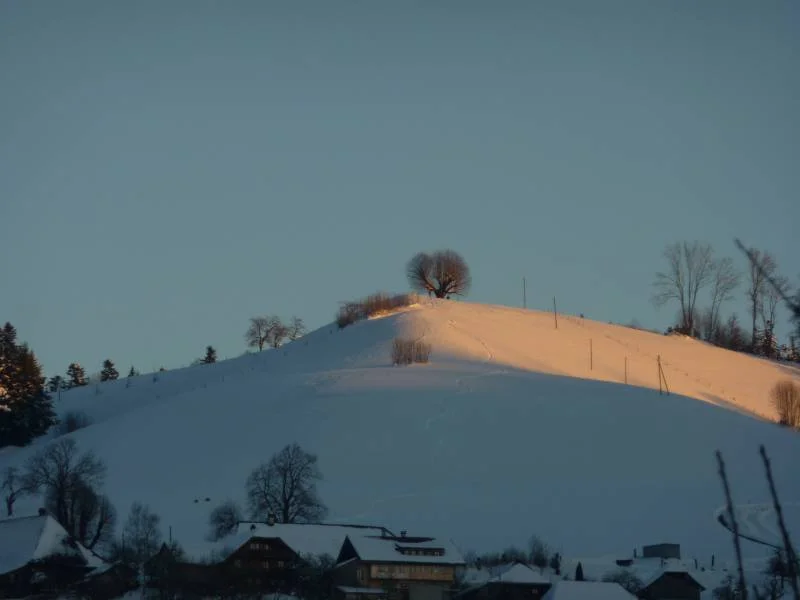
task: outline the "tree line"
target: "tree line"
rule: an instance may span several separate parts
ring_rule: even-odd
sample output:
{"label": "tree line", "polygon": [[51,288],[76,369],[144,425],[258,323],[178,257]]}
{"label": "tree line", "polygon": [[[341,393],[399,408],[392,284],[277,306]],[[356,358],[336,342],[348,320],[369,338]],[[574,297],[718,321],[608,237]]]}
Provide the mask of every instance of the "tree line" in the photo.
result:
{"label": "tree line", "polygon": [[[785,299],[794,292],[800,305],[800,291],[794,291],[788,278],[779,273],[776,259],[768,252],[753,248],[746,249],[748,264],[744,270],[738,269],[731,257],[717,257],[712,247],[707,243],[683,241],[667,245],[663,253],[665,268],[655,274],[653,300],[656,306],[672,305],[678,308],[677,323],[668,330],[699,338],[716,345],[736,351],[743,351],[769,358],[800,361],[800,318],[790,303],[788,315],[796,321],[796,331],[789,336],[789,343],[781,345],[777,340],[775,325]],[[734,299],[740,292],[748,308],[748,329],[743,325],[736,314],[723,315],[724,305]]]}

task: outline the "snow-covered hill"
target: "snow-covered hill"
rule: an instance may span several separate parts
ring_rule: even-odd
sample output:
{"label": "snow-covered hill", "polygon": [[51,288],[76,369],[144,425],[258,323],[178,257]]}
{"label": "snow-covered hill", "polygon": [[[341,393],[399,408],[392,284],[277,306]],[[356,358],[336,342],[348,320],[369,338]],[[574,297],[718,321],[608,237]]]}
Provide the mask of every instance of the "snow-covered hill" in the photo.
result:
{"label": "snow-covered hill", "polygon": [[[552,314],[450,301],[429,302],[386,317],[360,322],[340,331],[332,324],[282,348],[219,363],[136,377],[64,393],[58,411],[85,410],[95,424],[72,434],[82,448],[93,448],[107,462],[109,473],[106,489],[123,517],[134,500],[151,504],[179,541],[202,538],[209,509],[227,498],[242,500],[245,477],[254,467],[293,440],[318,455],[325,478],[319,489],[331,512],[330,521],[379,524],[394,529],[453,538],[462,549],[491,550],[524,543],[534,533],[569,555],[630,554],[632,547],[665,541],[681,543],[688,557],[730,552],[729,533],[715,521],[715,510],[723,501],[713,453],[718,448],[724,452],[736,500],[742,503],[769,501],[757,450],[763,442],[771,454],[778,488],[786,502],[800,501],[800,479],[796,475],[800,436],[760,418],[770,416],[769,390],[780,378],[800,378],[796,369],[715,348],[690,339],[664,336],[561,315],[555,330]],[[391,367],[390,344],[397,335],[423,337],[434,346],[430,365]],[[41,440],[29,448],[0,450],[0,467],[21,463],[48,440]],[[671,395],[659,395],[656,358],[659,354]],[[762,555],[764,550],[750,544],[745,551]]]}

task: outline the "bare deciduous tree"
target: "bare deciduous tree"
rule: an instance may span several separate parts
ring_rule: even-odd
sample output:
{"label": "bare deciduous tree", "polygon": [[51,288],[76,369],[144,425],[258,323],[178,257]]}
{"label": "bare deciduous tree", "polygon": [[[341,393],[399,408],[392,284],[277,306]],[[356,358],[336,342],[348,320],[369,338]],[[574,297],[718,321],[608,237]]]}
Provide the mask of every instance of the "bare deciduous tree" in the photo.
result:
{"label": "bare deciduous tree", "polygon": [[306,328],[303,319],[294,315],[290,324],[288,327],[288,331],[287,333],[289,341],[294,341],[302,336],[306,333]]}
{"label": "bare deciduous tree", "polygon": [[550,550],[547,544],[534,534],[529,541],[530,560],[533,564],[543,570],[548,564],[550,557]]}
{"label": "bare deciduous tree", "polygon": [[752,248],[747,251],[750,261],[748,271],[749,287],[747,293],[750,312],[752,319],[752,332],[751,349],[755,350],[758,338],[757,331],[757,319],[760,314],[765,290],[769,286],[768,278],[773,276],[776,270],[777,266],[773,257],[768,253]]}
{"label": "bare deciduous tree", "polygon": [[[78,540],[81,544],[90,549],[104,545],[112,541],[113,533],[116,522],[116,511],[108,498],[100,494],[89,485],[78,479],[70,486],[66,499],[67,513],[58,520],[70,534]],[[45,504],[49,511],[55,514],[58,507],[56,496],[51,488],[46,494]]]}
{"label": "bare deciduous tree", "polygon": [[800,428],[800,387],[791,380],[786,380],[777,383],[771,390],[771,402],[777,413],[780,424],[795,428]]}
{"label": "bare deciduous tree", "polygon": [[733,292],[739,284],[740,280],[740,275],[735,268],[732,259],[728,258],[722,258],[714,262],[712,270],[711,291],[711,304],[709,312],[709,323],[708,340],[714,340],[721,326],[720,319],[720,311],[722,304],[733,298]]}
{"label": "bare deciduous tree", "polygon": [[281,523],[318,522],[325,516],[327,509],[318,496],[315,483],[323,478],[317,465],[317,456],[306,452],[298,445],[294,443],[286,446],[267,463],[263,463],[253,471],[247,479],[246,486],[249,510],[252,518],[263,519],[272,514]]}
{"label": "bare deciduous tree", "polygon": [[713,252],[710,245],[696,242],[687,242],[675,243],[667,246],[663,252],[669,266],[665,272],[657,272],[654,284],[656,290],[653,296],[654,303],[658,306],[662,306],[675,299],[679,304],[681,327],[684,333],[691,335],[694,333],[696,312],[696,304],[699,293],[711,281],[714,270]]}
{"label": "bare deciduous tree", "polygon": [[236,530],[238,523],[244,519],[241,510],[236,502],[229,500],[213,509],[209,516],[209,522],[210,532],[208,538],[211,541],[216,541],[232,533]]}
{"label": "bare deciduous tree", "polygon": [[28,461],[24,480],[25,487],[32,492],[44,490],[48,508],[67,531],[87,547],[92,549],[97,543],[105,540],[114,524],[115,518],[114,510],[106,498],[97,494],[95,487],[102,485],[106,472],[105,465],[90,451],[80,455],[75,441],[71,438],[56,442],[36,454]]}
{"label": "bare deciduous tree", "polygon": [[135,502],[132,507],[123,529],[122,545],[126,559],[133,564],[141,565],[158,552],[162,542],[162,535],[160,529],[160,517],[151,511],[148,506]]}
{"label": "bare deciduous tree", "polygon": [[279,348],[289,334],[289,328],[282,322],[280,318],[276,316],[269,317],[266,338],[267,343],[274,349]]}
{"label": "bare deciduous tree", "polygon": [[461,255],[452,250],[442,250],[431,253],[418,253],[407,263],[406,272],[412,289],[440,298],[448,298],[452,295],[464,295],[468,292],[471,285],[471,277],[469,267]]}
{"label": "bare deciduous tree", "polygon": [[765,330],[772,324],[774,327],[777,310],[782,298],[791,292],[791,286],[787,277],[775,275],[773,279],[773,285],[767,284],[762,287],[760,303],[760,314],[762,321],[762,326]]}
{"label": "bare deciduous tree", "polygon": [[20,474],[16,467],[8,467],[4,470],[2,481],[0,481],[0,490],[2,490],[5,503],[7,516],[12,517],[15,503],[19,498],[27,494],[29,490],[26,486],[24,479]]}
{"label": "bare deciduous tree", "polygon": [[269,326],[269,319],[266,317],[252,317],[250,320],[250,325],[245,335],[245,338],[249,347],[256,348],[260,351],[262,351],[267,340],[267,333]]}

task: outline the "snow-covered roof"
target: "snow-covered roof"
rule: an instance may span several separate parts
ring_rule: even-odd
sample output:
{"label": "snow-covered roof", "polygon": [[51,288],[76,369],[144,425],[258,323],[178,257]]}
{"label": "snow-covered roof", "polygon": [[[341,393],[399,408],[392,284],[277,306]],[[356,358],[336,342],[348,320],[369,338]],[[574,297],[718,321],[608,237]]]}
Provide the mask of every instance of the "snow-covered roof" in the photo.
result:
{"label": "snow-covered roof", "polygon": [[54,519],[48,515],[0,520],[0,574],[11,572],[23,567],[30,562],[55,555],[75,556],[83,559],[90,566],[99,566],[103,563],[88,550],[76,543],[72,544],[68,543],[70,537],[66,530]]}
{"label": "snow-covered roof", "polygon": [[[361,535],[348,535],[347,537],[361,560],[375,562],[410,563],[464,565],[464,560],[460,552],[451,541],[435,540],[420,542],[390,537],[367,536]],[[402,548],[425,550],[439,549],[443,551],[442,555],[435,556],[420,554],[416,555],[402,552]]]}
{"label": "snow-covered roof", "polygon": [[685,568],[677,567],[668,567],[670,568],[658,569],[643,581],[643,588],[647,588],[660,578],[662,575],[669,574],[677,574],[686,575],[696,583],[703,589],[705,589],[705,585],[701,582]]}
{"label": "snow-covered roof", "polygon": [[510,584],[549,584],[551,579],[522,563],[515,563],[509,568],[490,579],[489,582],[496,582]]}
{"label": "snow-covered roof", "polygon": [[278,523],[271,525],[259,522],[241,522],[235,532],[215,542],[202,541],[184,547],[187,557],[193,561],[207,560],[213,555],[220,558],[224,558],[254,537],[268,539],[280,539],[298,555],[328,555],[336,559],[348,534],[379,533],[384,530],[379,527],[315,524],[288,524]]}
{"label": "snow-covered roof", "polygon": [[627,591],[617,583],[578,581],[557,581],[543,597],[543,600],[636,600],[635,596]]}

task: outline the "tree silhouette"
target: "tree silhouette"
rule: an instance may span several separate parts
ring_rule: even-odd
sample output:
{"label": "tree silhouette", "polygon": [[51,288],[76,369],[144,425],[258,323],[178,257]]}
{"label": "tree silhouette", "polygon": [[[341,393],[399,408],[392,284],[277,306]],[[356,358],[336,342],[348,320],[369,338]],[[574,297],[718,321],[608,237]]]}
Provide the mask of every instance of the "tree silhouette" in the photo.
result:
{"label": "tree silhouette", "polygon": [[429,254],[422,252],[415,255],[407,264],[406,271],[412,289],[440,298],[448,298],[452,295],[464,295],[468,292],[471,285],[471,277],[469,267],[461,255],[452,250],[441,250]]}

